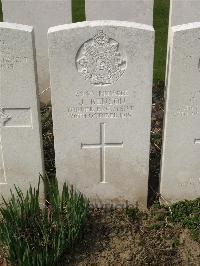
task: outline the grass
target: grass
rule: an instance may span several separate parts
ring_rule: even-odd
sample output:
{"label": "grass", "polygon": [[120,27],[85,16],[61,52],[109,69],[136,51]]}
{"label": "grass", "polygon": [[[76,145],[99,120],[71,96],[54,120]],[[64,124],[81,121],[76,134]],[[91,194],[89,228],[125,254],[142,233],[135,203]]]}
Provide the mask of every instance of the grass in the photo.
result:
{"label": "grass", "polygon": [[167,42],[168,28],[169,8],[169,0],[154,0],[154,19],[155,39],[155,47],[154,68],[154,79],[155,81],[160,80],[164,80],[165,78],[165,69],[167,50]]}
{"label": "grass", "polygon": [[0,2],[0,21],[3,21],[2,6],[1,0]]}
{"label": "grass", "polygon": [[85,13],[85,1],[83,0],[72,0],[72,20],[74,23],[77,22],[85,21],[86,20]]}
{"label": "grass", "polygon": [[192,201],[185,200],[172,205],[171,208],[171,217],[173,222],[182,224],[182,225],[190,230],[192,235],[193,239],[198,241],[199,243],[200,241],[200,198],[197,199]]}
{"label": "grass", "polygon": [[[154,81],[160,80],[164,80],[165,78],[165,71],[166,57],[167,39],[168,27],[169,5],[169,0],[154,0],[154,26],[156,35],[155,46],[155,50],[154,71]],[[84,21],[85,19],[85,4],[84,0],[72,0],[72,21],[75,22]],[[3,19],[1,8],[1,2],[0,4],[0,21],[4,20]]]}
{"label": "grass", "polygon": [[[178,202],[167,207],[160,205],[159,201],[155,201],[149,212],[147,213],[148,219],[151,221],[148,227],[152,230],[158,230],[161,228],[166,227],[170,223],[174,225],[179,223],[183,228],[187,228],[191,233],[192,239],[200,243],[200,198],[193,200],[187,200]],[[137,220],[141,215],[140,211],[136,208],[127,208],[125,211],[126,215],[132,220]],[[177,246],[178,240],[175,236],[174,241],[174,245]]]}
{"label": "grass", "polygon": [[24,196],[20,188],[15,187],[15,193],[11,193],[11,198],[8,202],[4,200],[4,206],[0,208],[0,212],[3,218],[0,222],[0,243],[6,251],[6,259],[12,265],[35,266],[50,266],[59,265],[62,255],[70,252],[73,248],[77,240],[79,239],[82,227],[86,219],[88,212],[88,201],[81,193],[77,192],[71,187],[69,188],[65,183],[63,186],[62,193],[59,194],[57,178],[50,182],[46,176],[44,179],[44,183],[48,192],[48,201],[46,206],[41,206],[39,197],[40,181],[37,189],[30,188]]}
{"label": "grass", "polygon": [[[0,226],[1,230],[0,234],[0,238],[3,245],[7,250],[8,260],[21,265],[56,265],[59,261],[63,254],[67,255],[73,247],[80,236],[82,224],[84,223],[88,210],[87,200],[77,193],[71,188],[64,186],[62,195],[59,195],[56,179],[53,183],[49,183],[46,179],[46,189],[48,192],[48,206],[41,208],[38,198],[38,191],[30,189],[23,198],[20,189],[16,189],[19,197],[12,196],[11,200],[7,204],[7,208],[1,209],[4,219]],[[189,230],[194,240],[200,242],[200,198],[193,201],[183,201],[172,205],[168,208],[155,202],[150,211],[143,213],[137,208],[127,208],[125,211],[127,223],[125,232],[129,224],[127,216],[135,223],[136,231],[143,235],[139,248],[143,247],[148,252],[141,258],[146,258],[149,253],[152,257],[147,263],[148,264],[157,258],[160,264],[162,257],[166,254],[167,260],[173,258],[175,249],[180,245],[179,232],[176,226],[180,226]],[[165,65],[167,40],[169,0],[154,0],[154,26],[156,33],[154,71],[154,81],[161,80],[163,81],[165,76]],[[53,177],[55,174],[55,168],[52,127],[51,110],[51,106],[45,106],[41,109],[42,113],[43,136],[45,159],[45,165],[49,175]],[[156,129],[161,129],[162,126],[153,125],[153,129],[151,159],[150,165],[153,165],[150,170],[150,175],[154,181],[159,179],[159,152],[161,145],[161,131]],[[111,230],[105,227],[110,225],[110,215],[106,226],[103,215],[103,225],[99,228],[99,222],[95,215],[95,210],[91,214],[91,226],[87,227],[86,233],[95,228],[94,224],[97,223],[97,228],[93,235],[89,239],[86,254],[91,246],[93,238],[97,238],[97,243],[101,243],[101,238],[104,234],[104,230]],[[158,115],[163,102],[163,83],[154,89],[154,107],[155,123],[163,120]],[[84,5],[84,0],[73,0],[72,8],[73,10],[73,22],[81,21],[85,20]],[[168,244],[171,240],[172,250],[168,249],[161,243],[164,238]],[[114,238],[122,232],[118,227]],[[154,191],[158,185],[156,182],[152,187]],[[156,246],[155,257],[152,254],[155,245]],[[141,219],[146,224],[141,228]],[[97,259],[96,252],[94,248],[95,260]],[[0,11],[0,20],[2,20],[2,14]],[[138,243],[134,243],[134,247],[137,247]],[[150,244],[146,245],[148,238]],[[81,247],[84,247],[85,243],[84,241]],[[178,265],[176,262],[170,265]],[[111,228],[112,235],[113,235],[113,228]],[[158,252],[160,245],[160,254]]]}

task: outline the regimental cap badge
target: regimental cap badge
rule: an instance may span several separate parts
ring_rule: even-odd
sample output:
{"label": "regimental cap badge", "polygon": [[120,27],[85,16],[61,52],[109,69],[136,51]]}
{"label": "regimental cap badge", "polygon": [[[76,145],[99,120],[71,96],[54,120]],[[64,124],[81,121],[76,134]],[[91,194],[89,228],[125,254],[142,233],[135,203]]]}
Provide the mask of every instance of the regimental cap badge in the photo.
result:
{"label": "regimental cap badge", "polygon": [[95,36],[84,43],[83,44],[78,51],[76,57],[76,63],[77,71],[87,80],[92,84],[98,86],[106,85],[110,85],[114,83],[121,78],[125,71],[127,66],[127,61],[125,53],[120,50],[119,43],[113,39],[108,37],[101,29]]}
{"label": "regimental cap badge", "polygon": [[107,35],[102,32],[104,31],[100,30],[97,34],[98,35],[95,35],[93,39],[95,41],[93,42],[100,46],[102,46],[106,44],[107,43],[109,43],[109,39]]}

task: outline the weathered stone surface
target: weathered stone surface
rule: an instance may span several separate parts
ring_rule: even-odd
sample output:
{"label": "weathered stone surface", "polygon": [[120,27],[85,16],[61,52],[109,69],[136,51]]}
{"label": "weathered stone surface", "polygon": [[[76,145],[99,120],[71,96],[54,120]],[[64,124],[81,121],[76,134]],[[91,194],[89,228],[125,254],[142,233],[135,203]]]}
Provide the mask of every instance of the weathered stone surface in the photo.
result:
{"label": "weathered stone surface", "polygon": [[166,109],[164,131],[164,138],[162,160],[161,183],[161,193],[166,200],[170,202],[174,202],[185,199],[193,199],[200,196],[200,147],[199,143],[200,135],[200,62],[200,55],[199,51],[200,43],[200,23],[192,23],[184,25],[172,27],[169,42],[170,49],[169,68],[167,82],[167,90]]}
{"label": "weathered stone surface", "polygon": [[42,147],[39,117],[39,107],[37,99],[37,87],[33,38],[33,27],[7,23],[0,23],[0,194],[7,198],[10,196],[9,188],[14,188],[14,183],[24,191],[28,189],[29,185],[36,186],[38,182],[39,173],[43,174],[43,168]]}
{"label": "weathered stone surface", "polygon": [[127,200],[132,203],[137,202],[141,205],[146,206],[148,179],[149,147],[151,114],[152,71],[154,44],[154,32],[151,26],[133,23],[110,21],[96,21],[92,22],[85,22],[51,28],[48,35],[52,94],[52,99],[56,160],[57,175],[61,183],[66,180],[73,184],[93,201],[104,202],[123,203]]}
{"label": "weathered stone surface", "polygon": [[192,22],[196,22],[200,21],[200,1],[198,0],[171,0],[170,3],[170,9],[169,26],[173,26],[190,23]]}
{"label": "weathered stone surface", "polygon": [[86,19],[89,20],[113,20],[130,21],[138,23],[146,24],[151,25],[153,24],[153,6],[154,0],[85,0]]}
{"label": "weathered stone surface", "polygon": [[49,76],[48,57],[47,32],[49,27],[60,25],[60,24],[71,23],[72,20],[71,15],[71,0],[2,0],[3,17],[6,22],[18,23],[28,25],[34,26],[35,37],[36,51],[38,76],[39,84],[39,89],[40,93],[45,92],[40,96],[41,101],[46,102],[50,101],[50,89],[46,90],[49,86]]}
{"label": "weathered stone surface", "polygon": [[[170,34],[170,30],[172,26],[173,26],[190,23],[200,21],[200,1],[198,0],[170,0],[170,9],[169,22],[169,26],[168,37]],[[166,69],[168,69],[168,58],[167,56]],[[170,53],[169,48],[169,42],[167,47],[168,53],[169,54]],[[167,72],[166,74],[166,79],[167,77]]]}

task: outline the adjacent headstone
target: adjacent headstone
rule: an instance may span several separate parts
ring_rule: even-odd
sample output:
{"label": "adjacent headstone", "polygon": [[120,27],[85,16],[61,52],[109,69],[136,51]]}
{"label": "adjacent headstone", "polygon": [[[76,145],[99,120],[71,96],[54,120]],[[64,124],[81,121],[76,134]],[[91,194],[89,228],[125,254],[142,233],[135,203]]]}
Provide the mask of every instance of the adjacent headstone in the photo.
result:
{"label": "adjacent headstone", "polygon": [[173,26],[190,23],[192,22],[196,22],[200,21],[200,1],[198,0],[170,0],[170,10],[169,25],[170,27]]}
{"label": "adjacent headstone", "polygon": [[153,6],[154,0],[85,0],[86,19],[90,21],[91,20],[111,20],[130,21],[145,24],[152,25],[153,23]]}
{"label": "adjacent headstone", "polygon": [[[173,26],[190,23],[195,22],[199,22],[200,20],[200,1],[198,0],[170,0],[170,8],[169,23],[169,27],[168,36],[170,35],[170,31],[172,26]],[[169,41],[168,44],[168,49],[167,47],[168,53],[166,65],[166,69],[168,69],[168,58],[170,53],[169,48]],[[166,81],[167,79],[168,71],[167,73],[166,71]]]}
{"label": "adjacent headstone", "polygon": [[180,200],[189,199],[200,197],[200,124],[200,37],[200,23],[193,23],[172,27],[169,40],[170,48],[169,68],[167,84],[167,91],[166,108],[164,130],[164,138],[162,159],[161,182],[160,189],[162,197],[170,202],[175,202]]}
{"label": "adjacent headstone", "polygon": [[60,25],[60,24],[71,23],[72,19],[71,12],[71,0],[2,0],[3,17],[6,22],[18,23],[22,24],[34,26],[36,48],[37,64],[38,75],[40,95],[42,93],[41,97],[41,101],[46,102],[50,101],[49,76],[48,57],[47,32],[49,27]]}
{"label": "adjacent headstone", "polygon": [[101,203],[125,203],[126,199],[130,203],[138,202],[140,206],[146,206],[148,181],[151,113],[152,75],[154,44],[154,32],[151,26],[133,23],[110,21],[95,21],[93,22],[85,22],[51,28],[48,35],[52,94],[52,99],[55,145],[57,175],[61,184],[66,180],[77,187],[81,192],[90,197],[91,202]]}
{"label": "adjacent headstone", "polygon": [[24,191],[28,190],[30,183],[33,187],[37,186],[39,173],[43,174],[42,144],[41,137],[41,132],[39,118],[39,107],[37,99],[37,87],[35,61],[33,38],[33,27],[7,23],[0,23],[0,196],[7,198],[10,196],[10,188],[14,189],[14,184],[18,186]]}

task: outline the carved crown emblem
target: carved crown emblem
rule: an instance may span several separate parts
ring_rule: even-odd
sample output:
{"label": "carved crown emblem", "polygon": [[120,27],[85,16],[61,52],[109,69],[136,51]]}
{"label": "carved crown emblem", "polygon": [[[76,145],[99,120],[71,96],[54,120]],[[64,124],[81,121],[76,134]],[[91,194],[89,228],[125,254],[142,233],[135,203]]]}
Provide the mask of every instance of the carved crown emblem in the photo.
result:
{"label": "carved crown emblem", "polygon": [[119,47],[119,43],[113,39],[109,38],[101,29],[92,39],[90,39],[83,44],[78,51],[76,58],[76,63],[77,71],[87,80],[92,84],[101,86],[102,85],[110,85],[116,82],[123,75],[125,71],[127,66],[126,57],[122,52]]}

